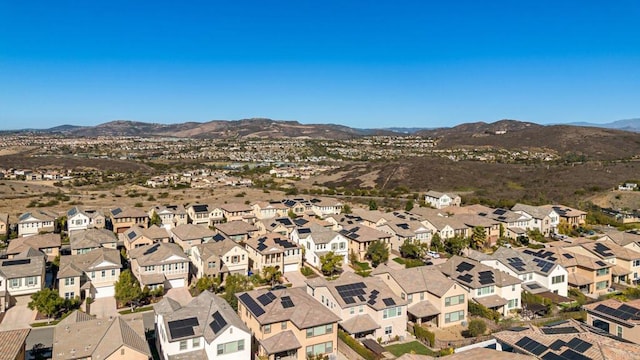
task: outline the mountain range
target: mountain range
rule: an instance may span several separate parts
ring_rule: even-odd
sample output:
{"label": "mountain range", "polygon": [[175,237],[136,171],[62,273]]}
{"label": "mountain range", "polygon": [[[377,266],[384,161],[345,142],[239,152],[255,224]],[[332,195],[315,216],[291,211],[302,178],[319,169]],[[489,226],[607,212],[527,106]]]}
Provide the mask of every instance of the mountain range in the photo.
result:
{"label": "mountain range", "polygon": [[613,129],[623,130],[627,131],[640,132],[640,118],[634,118],[632,119],[619,120],[613,122],[600,124],[585,122],[579,122],[569,123],[568,125],[580,126],[595,127]]}

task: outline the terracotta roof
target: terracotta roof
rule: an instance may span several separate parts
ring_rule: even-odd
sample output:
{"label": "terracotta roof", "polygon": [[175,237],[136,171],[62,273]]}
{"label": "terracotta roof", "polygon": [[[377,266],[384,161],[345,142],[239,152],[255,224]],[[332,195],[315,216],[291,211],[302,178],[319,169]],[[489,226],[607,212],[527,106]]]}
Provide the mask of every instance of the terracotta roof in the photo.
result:
{"label": "terracotta roof", "polygon": [[341,322],[340,321],[340,326],[346,330],[350,334],[354,334],[364,332],[372,331],[380,328],[380,325],[372,318],[367,314],[362,315],[357,315]]}
{"label": "terracotta roof", "polygon": [[421,318],[432,316],[440,314],[440,310],[437,309],[432,303],[427,300],[423,300],[411,306],[407,310],[408,312],[416,317]]}
{"label": "terracotta roof", "polygon": [[299,349],[302,346],[294,334],[292,330],[287,330],[278,333],[272,336],[262,340],[259,342],[268,354],[273,354],[289,350]]}
{"label": "terracotta roof", "polygon": [[24,348],[26,339],[31,329],[18,329],[20,330],[0,331],[0,360],[15,360],[20,352]]}
{"label": "terracotta roof", "polygon": [[490,296],[486,296],[477,298],[473,298],[476,302],[488,308],[493,308],[505,305],[508,301],[505,299],[497,295],[488,295]]}

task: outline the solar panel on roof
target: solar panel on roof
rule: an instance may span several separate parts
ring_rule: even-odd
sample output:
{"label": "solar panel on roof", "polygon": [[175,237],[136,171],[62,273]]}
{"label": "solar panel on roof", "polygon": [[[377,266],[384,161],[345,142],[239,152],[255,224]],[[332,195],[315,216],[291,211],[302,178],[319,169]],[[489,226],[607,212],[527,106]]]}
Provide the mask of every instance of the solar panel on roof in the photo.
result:
{"label": "solar panel on roof", "polygon": [[77,208],[75,207],[71,209],[68,214],[70,216],[75,216],[73,215],[77,214]]}
{"label": "solar panel on roof", "polygon": [[193,317],[191,318],[184,319],[172,321],[168,322],[169,331],[172,338],[176,339],[195,335],[193,328],[195,326],[200,326],[197,318]]}
{"label": "solar panel on roof", "polygon": [[283,296],[281,299],[281,304],[283,308],[289,308],[294,306],[294,304],[292,300],[289,296]]}
{"label": "solar panel on roof", "polygon": [[212,330],[215,334],[217,334],[227,325],[226,321],[218,311],[217,311],[212,315],[213,319],[213,320],[209,325]]}
{"label": "solar panel on roof", "polygon": [[396,305],[395,301],[391,298],[385,298],[384,297],[383,302],[386,306],[389,306]]}
{"label": "solar panel on roof", "polygon": [[606,257],[614,256],[613,255],[613,253],[611,253],[611,249],[601,243],[596,243],[594,247],[594,251],[600,255]]}
{"label": "solar panel on roof", "polygon": [[460,275],[456,278],[464,282],[469,283],[472,281],[472,275],[470,274],[463,274],[465,275]]}
{"label": "solar panel on roof", "polygon": [[276,297],[272,292],[268,292],[266,293],[261,295],[257,297],[257,300],[264,306],[266,306],[272,302]]}
{"label": "solar panel on roof", "polygon": [[17,259],[15,260],[6,260],[2,262],[2,266],[8,266],[21,265],[30,264],[31,260],[32,259]]}
{"label": "solar panel on roof", "polygon": [[536,290],[534,289],[539,289],[542,287],[536,283],[532,283],[530,284],[525,285],[530,289]]}
{"label": "solar panel on roof", "polygon": [[551,335],[563,334],[578,333],[579,331],[574,327],[552,327],[550,328],[541,328],[541,331],[546,334]]}
{"label": "solar panel on roof", "polygon": [[567,359],[561,356],[551,352],[548,352],[542,356],[541,359],[546,360],[567,360]]}
{"label": "solar panel on roof", "polygon": [[601,261],[596,261],[595,263],[600,266],[607,266],[607,264],[605,262]]}
{"label": "solar panel on roof", "polygon": [[566,346],[566,344],[564,341],[557,339],[559,340],[554,341],[549,347],[550,348],[557,351],[558,349],[559,351],[562,346]]}
{"label": "solar panel on roof", "polygon": [[476,266],[467,262],[463,261],[456,267],[456,271],[458,272],[462,272],[471,270]]}
{"label": "solar panel on roof", "polygon": [[239,299],[244,303],[248,310],[252,312],[254,316],[258,317],[264,314],[265,312],[263,308],[257,303],[255,301],[249,294],[246,293],[239,296]]}
{"label": "solar panel on roof", "polygon": [[376,299],[372,298],[373,299],[370,299],[367,303],[370,305],[374,305],[376,303]]}
{"label": "solar panel on roof", "polygon": [[567,349],[560,355],[564,358],[570,360],[591,360],[591,358],[585,356],[575,351],[570,349]]}
{"label": "solar panel on roof", "polygon": [[115,208],[117,209],[114,209],[111,211],[114,216],[116,216],[122,212],[123,211],[119,208]]}
{"label": "solar panel on roof", "polygon": [[129,240],[133,240],[136,237],[137,233],[136,235],[135,231],[130,231],[132,232],[129,232],[127,236],[128,236]]}
{"label": "solar panel on roof", "polygon": [[518,346],[527,351],[536,355],[540,355],[546,351],[547,347],[544,345],[528,337],[523,337],[523,338],[519,340],[516,344]]}
{"label": "solar panel on roof", "polygon": [[592,344],[584,341],[578,338],[572,338],[567,345],[569,347],[580,353],[582,353],[592,347]]}
{"label": "solar panel on roof", "polygon": [[208,206],[206,205],[194,205],[193,208],[195,212],[207,212],[208,210]]}
{"label": "solar panel on roof", "polygon": [[374,289],[374,290],[371,291],[372,296],[373,295],[376,295],[376,297],[379,293],[379,291]]}

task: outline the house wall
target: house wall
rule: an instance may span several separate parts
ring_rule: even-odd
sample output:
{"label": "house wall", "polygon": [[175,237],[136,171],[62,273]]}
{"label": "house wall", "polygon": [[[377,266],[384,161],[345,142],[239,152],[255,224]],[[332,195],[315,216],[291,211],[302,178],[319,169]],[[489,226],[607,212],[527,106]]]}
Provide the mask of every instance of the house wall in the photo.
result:
{"label": "house wall", "polygon": [[605,322],[609,324],[609,333],[616,336],[618,335],[618,327],[620,327],[622,331],[622,338],[636,344],[640,344],[640,327],[638,326],[628,327],[621,325],[602,317],[600,317],[587,311],[587,315],[586,324],[593,325],[595,319],[597,320]]}
{"label": "house wall", "polygon": [[43,274],[34,276],[35,280],[34,285],[27,285],[27,277],[14,278],[18,280],[18,286],[14,287],[12,285],[12,279],[7,279],[7,290],[11,296],[17,296],[31,294],[39,291],[43,289],[44,269]]}
{"label": "house wall", "polygon": [[148,355],[140,352],[130,347],[123,345],[117,349],[110,355],[106,357],[106,360],[148,360]]}
{"label": "house wall", "polygon": [[129,251],[134,248],[153,244],[153,242],[151,239],[147,238],[144,236],[140,236],[133,241],[131,242],[126,239],[124,241],[125,248],[128,252]]}
{"label": "house wall", "polygon": [[41,232],[53,232],[55,228],[54,221],[33,221],[35,222],[19,223],[18,226],[18,236],[27,236],[39,234]]}
{"label": "house wall", "polygon": [[73,292],[73,297],[77,296],[81,297],[80,288],[80,282],[81,278],[78,276],[74,277],[69,277],[69,279],[73,279],[73,284],[65,285],[66,283],[65,278],[58,279],[58,285],[59,293],[60,297],[65,298],[65,294]]}
{"label": "house wall", "polygon": [[69,233],[76,231],[88,229],[90,222],[90,218],[81,213],[77,213],[76,215],[72,217],[67,220],[67,226]]}

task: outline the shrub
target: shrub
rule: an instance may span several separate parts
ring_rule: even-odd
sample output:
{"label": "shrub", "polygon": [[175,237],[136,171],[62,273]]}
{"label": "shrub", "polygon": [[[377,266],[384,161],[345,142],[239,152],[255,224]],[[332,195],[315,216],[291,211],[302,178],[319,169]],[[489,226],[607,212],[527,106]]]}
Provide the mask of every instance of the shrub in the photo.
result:
{"label": "shrub", "polygon": [[468,313],[474,315],[479,316],[493,321],[498,322],[500,318],[500,313],[494,310],[492,310],[482,305],[472,301],[468,301]]}
{"label": "shrub", "polygon": [[306,277],[308,277],[314,274],[313,270],[311,269],[307,266],[303,266],[300,270],[301,273]]}
{"label": "shrub", "polygon": [[469,322],[468,329],[469,334],[473,337],[477,337],[483,335],[486,331],[487,327],[485,322],[479,319],[474,319]]}
{"label": "shrub", "polygon": [[434,346],[435,340],[435,333],[429,331],[418,324],[414,324],[414,335],[420,340],[424,342],[427,342],[430,347]]}

